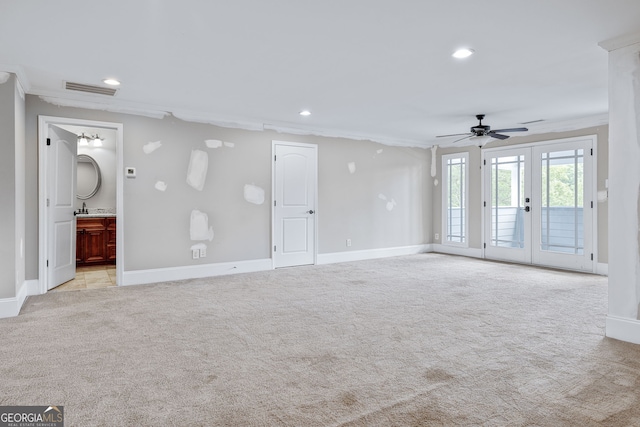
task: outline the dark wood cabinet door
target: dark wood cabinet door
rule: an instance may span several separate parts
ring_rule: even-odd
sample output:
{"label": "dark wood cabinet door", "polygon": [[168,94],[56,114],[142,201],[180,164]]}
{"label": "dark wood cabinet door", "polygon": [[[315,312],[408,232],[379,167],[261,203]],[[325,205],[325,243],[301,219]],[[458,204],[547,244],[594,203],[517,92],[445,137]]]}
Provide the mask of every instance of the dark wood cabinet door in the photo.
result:
{"label": "dark wood cabinet door", "polygon": [[99,263],[103,263],[106,259],[105,251],[106,247],[105,234],[103,230],[85,230],[84,235],[84,261],[86,264]]}
{"label": "dark wood cabinet door", "polygon": [[116,218],[108,217],[92,217],[88,218],[78,218],[77,223],[77,238],[76,265],[89,265],[98,264],[115,263],[116,259]]}

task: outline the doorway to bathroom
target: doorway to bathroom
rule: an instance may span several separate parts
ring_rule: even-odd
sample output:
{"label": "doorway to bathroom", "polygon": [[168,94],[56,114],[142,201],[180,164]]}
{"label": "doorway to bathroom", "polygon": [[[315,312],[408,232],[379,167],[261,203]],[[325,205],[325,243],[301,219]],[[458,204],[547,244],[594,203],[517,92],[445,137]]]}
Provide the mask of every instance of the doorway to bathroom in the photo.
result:
{"label": "doorway to bathroom", "polygon": [[39,116],[39,224],[40,294],[52,290],[72,290],[113,286],[122,283],[123,248],[122,191],[123,187],[122,176],[117,172],[123,170],[122,137],[122,124],[67,118]]}

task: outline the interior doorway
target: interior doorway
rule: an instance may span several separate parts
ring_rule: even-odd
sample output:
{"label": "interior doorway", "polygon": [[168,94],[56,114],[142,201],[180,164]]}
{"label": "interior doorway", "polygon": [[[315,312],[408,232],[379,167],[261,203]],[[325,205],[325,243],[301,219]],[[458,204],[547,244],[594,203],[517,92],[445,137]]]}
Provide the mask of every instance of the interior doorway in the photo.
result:
{"label": "interior doorway", "polygon": [[[40,294],[65,283],[72,284],[78,289],[100,285],[96,279],[102,275],[102,285],[122,283],[123,261],[123,182],[121,173],[123,169],[122,124],[67,118],[39,116],[39,258]],[[85,286],[86,271],[97,271],[88,275],[92,278],[94,286]],[[82,280],[75,279],[77,270]]]}
{"label": "interior doorway", "polygon": [[483,154],[484,182],[484,254],[486,258],[591,272],[595,272],[594,253],[596,246],[594,194],[595,190],[594,154],[595,136],[554,141],[548,144],[495,149],[487,149]]}
{"label": "interior doorway", "polygon": [[273,223],[272,227],[273,239],[272,257],[274,268],[315,264],[317,255],[317,214],[317,145],[274,141],[272,146],[273,154]]}

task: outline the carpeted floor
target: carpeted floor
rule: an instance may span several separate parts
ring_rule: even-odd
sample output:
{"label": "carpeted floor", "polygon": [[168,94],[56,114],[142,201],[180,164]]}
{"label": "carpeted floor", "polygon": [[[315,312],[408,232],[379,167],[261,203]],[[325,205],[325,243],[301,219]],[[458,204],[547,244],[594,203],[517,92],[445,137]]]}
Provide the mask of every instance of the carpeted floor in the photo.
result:
{"label": "carpeted floor", "polygon": [[19,317],[0,320],[0,405],[64,405],[66,426],[566,426],[640,426],[640,347],[603,337],[608,294],[606,277],[533,268],[437,254],[424,254],[388,259],[285,269],[249,274],[139,286],[52,293],[28,298]]}

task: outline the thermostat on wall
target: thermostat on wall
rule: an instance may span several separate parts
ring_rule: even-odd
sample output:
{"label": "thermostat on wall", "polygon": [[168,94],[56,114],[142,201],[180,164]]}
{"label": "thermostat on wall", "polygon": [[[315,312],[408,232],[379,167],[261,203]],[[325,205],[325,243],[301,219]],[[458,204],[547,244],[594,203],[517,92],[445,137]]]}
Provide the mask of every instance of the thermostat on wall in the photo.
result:
{"label": "thermostat on wall", "polygon": [[125,176],[128,178],[135,178],[136,176],[136,169],[133,167],[126,167],[125,170]]}

